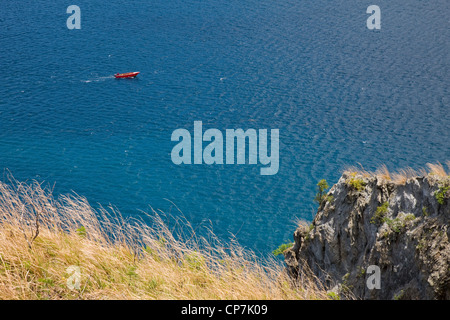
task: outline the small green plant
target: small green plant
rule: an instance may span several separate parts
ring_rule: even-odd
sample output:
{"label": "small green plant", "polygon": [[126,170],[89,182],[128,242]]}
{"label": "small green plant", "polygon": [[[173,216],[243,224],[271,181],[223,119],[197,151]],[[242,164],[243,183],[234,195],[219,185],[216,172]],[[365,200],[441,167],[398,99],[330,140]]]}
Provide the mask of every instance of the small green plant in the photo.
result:
{"label": "small green plant", "polygon": [[48,286],[54,286],[54,282],[53,279],[49,278],[39,278],[38,281],[39,282],[46,284]]}
{"label": "small green plant", "polygon": [[360,277],[364,277],[364,276],[366,272],[366,271],[362,266],[358,266],[357,269],[357,275],[358,279]]}
{"label": "small green plant", "polygon": [[143,250],[149,254],[153,256],[154,252],[154,250],[150,247],[147,245],[144,247],[143,246]]}
{"label": "small green plant", "polygon": [[159,245],[163,248],[166,246],[167,240],[162,236],[160,236],[158,241]]}
{"label": "small green plant", "polygon": [[426,217],[429,215],[428,208],[425,206],[423,206],[422,209],[422,215]]}
{"label": "small green plant", "polygon": [[424,249],[426,245],[427,241],[425,238],[423,238],[419,240],[417,246],[416,244],[416,249],[420,251]]}
{"label": "small green plant", "polygon": [[384,218],[383,221],[388,225],[390,229],[396,233],[398,233],[402,232],[405,228],[408,221],[412,221],[416,218],[414,214],[407,214],[402,218],[398,217],[394,219]]}
{"label": "small green plant", "polygon": [[317,183],[318,191],[314,199],[317,203],[321,204],[324,199],[325,199],[326,195],[326,191],[329,187],[329,186],[326,180],[324,178]]}
{"label": "small green plant", "polygon": [[406,222],[404,223],[415,220],[416,218],[414,214],[410,213],[406,215],[405,216],[403,220]]}
{"label": "small green plant", "polygon": [[349,179],[346,181],[348,186],[349,186],[355,190],[360,192],[361,191],[365,189],[366,184],[363,179],[359,178],[356,178],[357,173],[355,172],[354,172],[350,174],[350,179]]}
{"label": "small green plant", "polygon": [[83,237],[86,237],[87,233],[86,228],[83,226],[79,227],[77,230],[76,228],[76,232],[79,236]]}
{"label": "small green plant", "polygon": [[185,265],[191,269],[194,270],[201,270],[202,268],[206,263],[205,259],[201,254],[196,251],[192,251],[194,252],[189,253],[184,256]]}
{"label": "small green plant", "polygon": [[382,220],[389,226],[390,229],[396,233],[400,233],[402,226],[401,222],[398,218],[392,219],[386,217]]}
{"label": "small green plant", "polygon": [[438,191],[435,193],[435,197],[439,204],[444,205],[445,199],[448,198],[448,194],[450,189],[450,186],[442,185],[439,187],[439,191]]}
{"label": "small green plant", "polygon": [[155,250],[150,247],[147,244],[144,248],[143,246],[143,251],[145,252],[152,258],[156,261],[161,261],[161,258],[159,254],[158,255],[158,250]]}
{"label": "small green plant", "polygon": [[404,290],[400,290],[400,292],[399,293],[394,295],[393,299],[396,300],[402,300],[402,297],[403,299],[405,293]]}
{"label": "small green plant", "polygon": [[273,255],[277,256],[282,254],[289,248],[293,246],[293,244],[292,242],[288,242],[290,243],[281,244],[277,249],[272,252]]}
{"label": "small green plant", "polygon": [[352,178],[349,183],[352,188],[358,191],[360,191],[364,190],[365,184],[365,183],[362,179],[358,179]]}
{"label": "small green plant", "polygon": [[340,296],[336,293],[332,291],[331,291],[327,293],[327,295],[330,299],[335,300],[340,300]]}
{"label": "small green plant", "polygon": [[315,227],[314,223],[311,223],[308,228],[308,230],[304,233],[303,237],[304,235],[304,240],[307,241],[310,239],[310,233]]}
{"label": "small green plant", "polygon": [[195,270],[199,270],[204,266],[206,262],[204,257],[199,254],[199,253],[195,251],[191,253],[190,253],[185,256],[185,261],[187,266],[192,269]]}
{"label": "small green plant", "polygon": [[353,285],[350,285],[349,282],[350,273],[346,273],[342,278],[341,288],[341,292],[345,294],[345,293],[349,293],[353,289]]}
{"label": "small green plant", "polygon": [[385,201],[382,205],[378,206],[374,215],[371,219],[370,222],[374,224],[380,223],[384,221],[389,206],[389,202]]}
{"label": "small green plant", "polygon": [[159,284],[159,283],[156,279],[152,279],[148,281],[148,288],[149,290],[153,290],[156,289]]}
{"label": "small green plant", "polygon": [[130,266],[127,271],[126,273],[130,278],[135,277],[139,276],[138,275],[136,272],[137,267],[135,266]]}
{"label": "small green plant", "polygon": [[350,273],[346,273],[342,278],[342,280],[345,282],[343,283],[347,283],[350,275]]}

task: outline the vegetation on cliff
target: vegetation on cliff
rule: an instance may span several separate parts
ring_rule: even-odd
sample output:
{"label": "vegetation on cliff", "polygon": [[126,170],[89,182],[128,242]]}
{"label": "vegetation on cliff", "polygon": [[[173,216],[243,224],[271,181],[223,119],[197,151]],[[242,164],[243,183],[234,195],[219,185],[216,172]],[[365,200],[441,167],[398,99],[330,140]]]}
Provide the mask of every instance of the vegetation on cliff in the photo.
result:
{"label": "vegetation on cliff", "polygon": [[[326,286],[330,287],[333,297],[372,299],[450,299],[450,177],[442,165],[438,164],[428,164],[429,171],[406,169],[393,174],[383,167],[375,172],[352,168],[345,171],[337,183],[321,199],[332,197],[332,201],[321,201],[316,215],[310,227],[301,224],[294,233],[295,243],[291,248],[284,250],[285,260],[291,273],[294,277],[305,268],[312,271]],[[367,270],[379,269],[380,288],[375,289],[366,284],[371,276]],[[446,163],[450,170],[450,162]]]}

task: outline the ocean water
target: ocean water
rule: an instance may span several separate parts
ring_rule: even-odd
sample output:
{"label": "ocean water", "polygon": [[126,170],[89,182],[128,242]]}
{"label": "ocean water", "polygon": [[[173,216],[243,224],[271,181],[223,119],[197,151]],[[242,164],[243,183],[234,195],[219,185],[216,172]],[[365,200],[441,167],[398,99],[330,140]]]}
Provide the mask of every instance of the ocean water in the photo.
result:
{"label": "ocean water", "polygon": [[[1,0],[0,5],[0,165],[4,180],[8,169],[20,181],[35,179],[52,186],[56,195],[73,191],[86,197],[94,207],[113,205],[126,216],[140,216],[152,209],[176,216],[183,214],[198,232],[208,226],[224,241],[234,236],[245,247],[264,254],[291,239],[297,218],[311,221],[317,208],[313,200],[317,181],[323,178],[334,184],[346,166],[359,164],[371,171],[383,163],[392,170],[407,167],[420,168],[430,162],[450,160],[449,55],[449,4],[448,0],[397,2],[381,0],[375,3],[381,7],[381,30],[368,30],[366,9],[371,3],[351,0],[342,2],[285,0],[209,1],[188,0],[76,1],[81,10],[81,30],[67,30],[67,1],[19,1]],[[175,143],[170,138],[174,129],[185,128],[193,132],[193,122],[203,121],[203,129],[280,129],[280,169],[275,176],[261,176],[257,165],[173,165],[170,154]],[[113,73],[140,70],[140,75],[134,80],[115,80]]]}

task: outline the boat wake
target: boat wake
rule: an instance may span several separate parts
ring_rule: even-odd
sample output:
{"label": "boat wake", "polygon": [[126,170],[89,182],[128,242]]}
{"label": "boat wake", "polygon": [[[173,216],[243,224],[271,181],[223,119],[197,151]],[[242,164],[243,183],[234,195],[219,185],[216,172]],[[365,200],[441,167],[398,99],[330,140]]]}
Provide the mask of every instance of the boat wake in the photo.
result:
{"label": "boat wake", "polygon": [[108,79],[114,79],[114,76],[112,75],[110,76],[96,77],[92,79],[85,80],[81,80],[81,82],[87,83],[94,82],[99,82],[104,81]]}

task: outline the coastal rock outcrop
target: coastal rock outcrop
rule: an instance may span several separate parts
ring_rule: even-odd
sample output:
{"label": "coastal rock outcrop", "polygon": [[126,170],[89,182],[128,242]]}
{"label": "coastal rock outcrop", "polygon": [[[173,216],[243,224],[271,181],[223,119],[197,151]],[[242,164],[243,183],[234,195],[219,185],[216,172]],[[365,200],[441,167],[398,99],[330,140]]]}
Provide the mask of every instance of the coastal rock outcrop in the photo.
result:
{"label": "coastal rock outcrop", "polygon": [[366,299],[450,299],[450,230],[449,226],[450,214],[450,176],[430,174],[394,182],[379,175],[356,172],[346,172],[323,198],[313,222],[310,226],[302,225],[298,227],[294,234],[295,245],[284,252],[287,267],[292,277],[297,277],[301,271],[310,271],[325,285],[330,288],[330,297],[343,299],[347,298]]}

